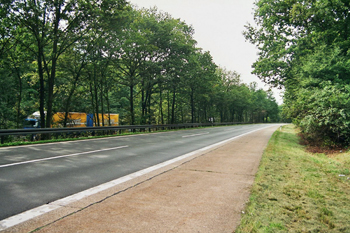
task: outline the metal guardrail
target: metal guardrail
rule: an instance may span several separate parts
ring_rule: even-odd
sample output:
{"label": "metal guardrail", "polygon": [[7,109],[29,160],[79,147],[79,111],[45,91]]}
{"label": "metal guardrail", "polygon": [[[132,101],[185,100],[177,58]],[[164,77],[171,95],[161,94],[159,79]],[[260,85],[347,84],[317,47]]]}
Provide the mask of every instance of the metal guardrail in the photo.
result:
{"label": "metal guardrail", "polygon": [[162,130],[169,129],[174,129],[189,128],[209,126],[233,125],[240,124],[246,124],[241,122],[226,122],[222,123],[193,123],[175,124],[153,125],[134,125],[112,126],[90,127],[83,127],[61,128],[50,128],[28,129],[14,129],[0,130],[1,144],[4,144],[4,136],[27,135],[32,135],[32,140],[34,135],[44,134],[65,133],[76,133],[87,132],[110,131],[117,131],[121,132],[123,130],[134,130],[132,131],[140,130],[153,129],[157,130],[162,129]]}

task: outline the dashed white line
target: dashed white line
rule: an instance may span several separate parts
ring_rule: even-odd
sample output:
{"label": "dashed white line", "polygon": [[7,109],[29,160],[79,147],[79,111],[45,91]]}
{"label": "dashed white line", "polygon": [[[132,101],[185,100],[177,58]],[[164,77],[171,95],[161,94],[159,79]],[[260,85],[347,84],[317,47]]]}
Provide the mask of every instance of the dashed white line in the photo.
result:
{"label": "dashed white line", "polygon": [[38,159],[26,161],[14,163],[2,165],[0,165],[0,168],[15,166],[20,165],[26,164],[39,162],[56,159],[69,157],[78,155],[89,154],[99,152],[114,150],[129,147],[127,146],[121,146],[117,147],[109,148],[98,150],[90,151],[78,153],[71,154],[58,156],[48,158]]}
{"label": "dashed white line", "polygon": [[209,132],[204,132],[206,133],[196,134],[182,136],[182,138],[192,137],[204,135],[209,134]]}

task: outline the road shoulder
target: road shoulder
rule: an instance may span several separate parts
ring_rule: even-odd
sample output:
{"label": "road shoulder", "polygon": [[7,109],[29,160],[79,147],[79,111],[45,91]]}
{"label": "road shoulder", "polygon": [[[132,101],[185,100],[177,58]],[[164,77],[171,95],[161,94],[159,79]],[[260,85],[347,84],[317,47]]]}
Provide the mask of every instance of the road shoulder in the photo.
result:
{"label": "road shoulder", "polygon": [[75,202],[63,206],[46,214],[8,229],[3,232],[29,232],[40,228],[39,232],[157,232],[232,232],[239,224],[241,213],[248,198],[261,157],[271,135],[280,126],[275,126],[260,130],[238,138],[224,145],[200,152],[185,159],[151,172]]}

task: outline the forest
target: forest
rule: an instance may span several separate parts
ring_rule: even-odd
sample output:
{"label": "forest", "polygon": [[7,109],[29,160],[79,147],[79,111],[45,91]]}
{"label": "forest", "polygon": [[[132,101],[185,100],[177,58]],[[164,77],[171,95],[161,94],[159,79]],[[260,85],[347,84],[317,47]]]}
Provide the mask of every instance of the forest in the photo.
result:
{"label": "forest", "polygon": [[286,118],[290,118],[300,129],[305,142],[324,147],[348,147],[350,140],[350,28],[350,2],[346,0],[258,0],[255,5],[255,24],[248,24],[244,33],[247,40],[259,47],[259,59],[253,64],[255,74],[262,80],[272,86],[285,88],[283,113]]}
{"label": "forest", "polygon": [[246,122],[255,123],[279,121],[279,107],[271,92],[258,88],[256,83],[244,84],[238,72],[228,70],[215,64],[210,52],[197,47],[197,43],[193,37],[195,30],[180,19],[175,19],[170,15],[155,8],[149,9],[139,9],[124,0],[0,0],[0,129],[22,128],[24,119],[34,112],[39,111],[41,118],[41,128],[49,128],[52,124],[52,117],[55,112],[81,112],[97,114],[119,113],[121,125],[150,124],[203,123],[212,119],[216,122]]}

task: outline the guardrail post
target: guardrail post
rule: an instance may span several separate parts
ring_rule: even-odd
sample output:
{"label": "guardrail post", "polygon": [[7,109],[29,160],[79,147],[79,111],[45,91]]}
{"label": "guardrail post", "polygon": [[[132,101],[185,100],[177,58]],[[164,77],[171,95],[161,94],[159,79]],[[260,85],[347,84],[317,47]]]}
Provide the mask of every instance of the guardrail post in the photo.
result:
{"label": "guardrail post", "polygon": [[1,144],[4,144],[4,136],[1,136]]}

